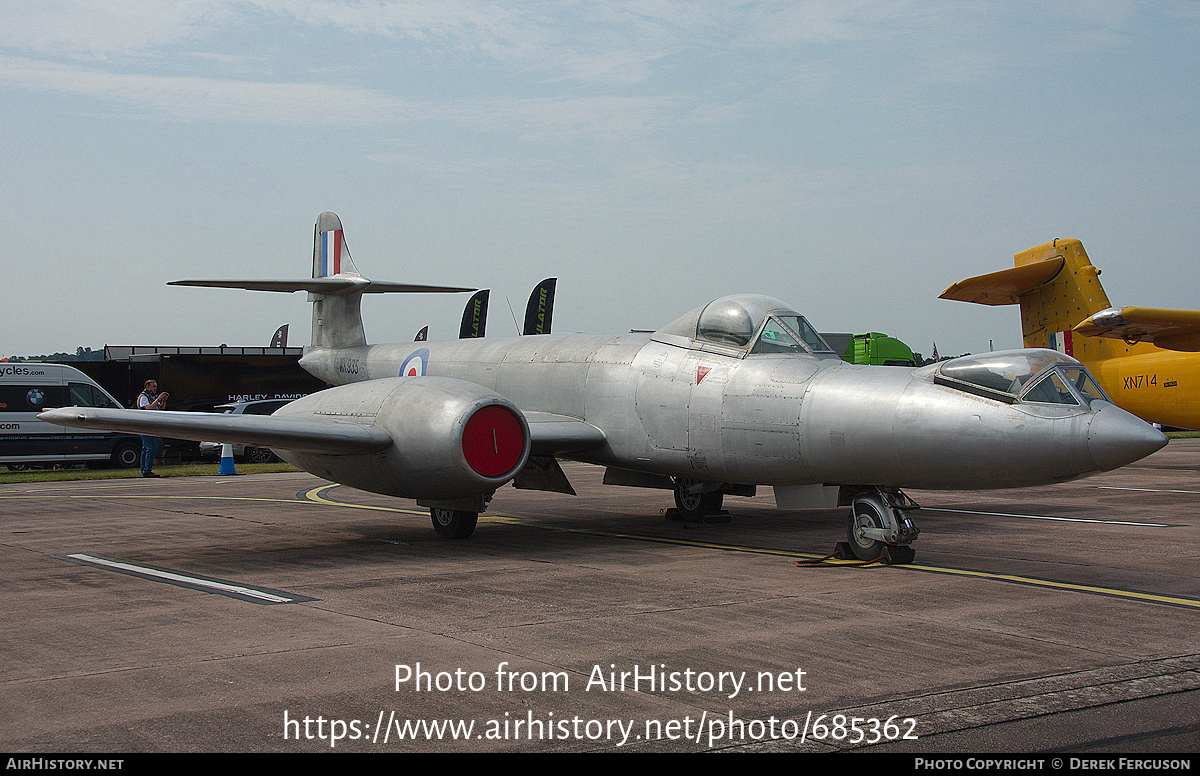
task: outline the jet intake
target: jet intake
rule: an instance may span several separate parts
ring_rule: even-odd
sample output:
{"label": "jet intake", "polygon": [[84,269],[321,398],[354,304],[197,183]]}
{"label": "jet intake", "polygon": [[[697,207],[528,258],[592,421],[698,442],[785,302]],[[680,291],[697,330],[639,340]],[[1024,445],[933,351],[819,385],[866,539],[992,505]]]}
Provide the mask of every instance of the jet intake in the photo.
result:
{"label": "jet intake", "polygon": [[462,435],[462,447],[464,458],[473,471],[485,477],[500,477],[517,470],[529,446],[528,435],[523,429],[520,417],[511,409],[503,405],[493,404],[481,407],[472,414],[465,424]]}
{"label": "jet intake", "polygon": [[278,414],[368,424],[385,432],[394,441],[386,450],[359,455],[318,455],[286,450],[276,451],[282,458],[314,474],[367,491],[426,501],[450,501],[487,494],[512,480],[527,462],[531,443],[528,423],[514,404],[494,392],[477,384],[450,378],[423,376],[371,380],[332,388],[297,400],[282,408]]}

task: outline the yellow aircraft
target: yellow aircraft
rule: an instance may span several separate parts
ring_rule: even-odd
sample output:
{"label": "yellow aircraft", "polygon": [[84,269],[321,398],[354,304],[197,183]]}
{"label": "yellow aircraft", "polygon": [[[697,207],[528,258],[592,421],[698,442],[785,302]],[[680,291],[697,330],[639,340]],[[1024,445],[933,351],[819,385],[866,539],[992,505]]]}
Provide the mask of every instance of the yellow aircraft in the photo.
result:
{"label": "yellow aircraft", "polygon": [[1092,265],[1080,240],[1059,239],[1016,254],[1014,268],[966,279],[952,285],[939,297],[988,305],[1020,304],[1024,347],[1046,347],[1071,355],[1085,364],[1117,405],[1151,423],[1200,430],[1200,311],[1111,306],[1098,278],[1100,271]]}

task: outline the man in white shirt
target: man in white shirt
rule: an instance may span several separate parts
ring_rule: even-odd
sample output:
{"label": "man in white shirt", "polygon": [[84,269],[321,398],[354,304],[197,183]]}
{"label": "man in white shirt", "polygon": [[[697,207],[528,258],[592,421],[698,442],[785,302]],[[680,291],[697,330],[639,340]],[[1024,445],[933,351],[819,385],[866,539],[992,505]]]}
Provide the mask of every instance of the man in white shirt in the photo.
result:
{"label": "man in white shirt", "polygon": [[[161,410],[165,408],[165,404],[169,394],[166,392],[158,393],[158,387],[155,380],[151,379],[145,382],[143,391],[138,397],[137,404],[139,409]],[[161,476],[152,472],[153,463],[158,447],[158,438],[154,436],[143,436],[140,437],[142,442],[141,463],[141,472],[143,477],[151,477],[156,478]]]}

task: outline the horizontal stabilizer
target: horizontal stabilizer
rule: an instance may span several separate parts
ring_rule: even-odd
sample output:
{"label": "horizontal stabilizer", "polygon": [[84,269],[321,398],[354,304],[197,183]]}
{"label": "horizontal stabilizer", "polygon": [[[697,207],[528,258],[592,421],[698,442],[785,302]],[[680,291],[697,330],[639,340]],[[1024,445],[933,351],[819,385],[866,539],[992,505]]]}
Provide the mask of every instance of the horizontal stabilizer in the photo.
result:
{"label": "horizontal stabilizer", "polygon": [[456,293],[476,290],[471,288],[408,284],[374,281],[359,277],[339,276],[289,280],[285,279],[263,280],[188,280],[170,281],[167,285],[239,289],[290,293],[300,291],[329,295],[335,295],[353,292],[368,293]]}
{"label": "horizontal stabilizer", "polygon": [[531,454],[543,456],[578,452],[600,446],[605,442],[604,433],[598,428],[587,422],[571,417],[539,412],[525,412],[524,414],[530,430],[531,440]]}
{"label": "horizontal stabilizer", "polygon": [[64,426],[109,431],[123,431],[144,435],[257,446],[302,452],[330,454],[362,454],[386,450],[392,443],[391,437],[376,426],[342,420],[162,411],[68,407],[49,410],[38,415],[38,419]]}
{"label": "horizontal stabilizer", "polygon": [[939,298],[983,304],[992,306],[1018,304],[1021,296],[1045,284],[1057,276],[1064,266],[1064,257],[1060,255],[1036,262],[967,279],[953,284],[942,293]]}
{"label": "horizontal stabilizer", "polygon": [[1163,349],[1183,351],[1200,351],[1200,311],[1128,307],[1122,309],[1110,308],[1094,314],[1073,328],[1074,332],[1084,336],[1116,338],[1131,343],[1139,341],[1150,342]]}

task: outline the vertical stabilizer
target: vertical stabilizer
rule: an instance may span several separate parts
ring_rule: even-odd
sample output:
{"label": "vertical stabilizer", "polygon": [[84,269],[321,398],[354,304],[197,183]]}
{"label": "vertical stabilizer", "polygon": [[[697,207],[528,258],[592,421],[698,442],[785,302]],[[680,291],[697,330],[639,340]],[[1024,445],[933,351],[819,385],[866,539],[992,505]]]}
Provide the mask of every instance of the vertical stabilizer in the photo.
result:
{"label": "vertical stabilizer", "polygon": [[362,281],[361,285],[355,284],[346,291],[335,293],[310,293],[309,298],[313,303],[312,334],[311,346],[315,349],[333,349],[366,345],[366,340],[361,315],[361,301],[366,282],[354,265],[345,241],[342,225],[337,215],[328,211],[320,214],[315,225],[313,268],[313,278],[342,278]]}
{"label": "vertical stabilizer", "polygon": [[1055,259],[1062,259],[1062,268],[1053,278],[1019,297],[1024,346],[1054,349],[1083,360],[1097,360],[1111,344],[1094,338],[1073,336],[1072,328],[1093,314],[1111,306],[1098,277],[1101,272],[1092,265],[1081,242],[1074,239],[1059,239],[1015,254],[1015,265],[1019,268]]}
{"label": "vertical stabilizer", "polygon": [[1100,271],[1092,265],[1080,241],[1073,239],[1059,239],[1015,254],[1015,267],[967,279],[954,284],[941,294],[941,298],[991,305],[1020,304],[1024,347],[1054,349],[1082,360],[1104,358],[1113,346],[1113,342],[1075,335],[1074,328],[1095,313],[1110,308],[1109,300],[1098,279]]}
{"label": "vertical stabilizer", "polygon": [[343,229],[339,217],[331,212],[324,212],[318,217],[315,228],[313,278],[344,276],[363,278],[354,265],[345,242]]}

